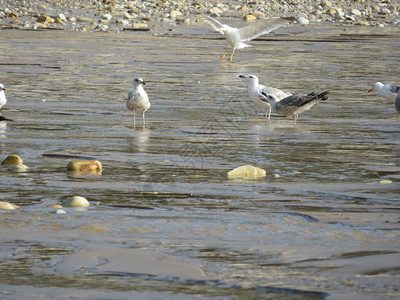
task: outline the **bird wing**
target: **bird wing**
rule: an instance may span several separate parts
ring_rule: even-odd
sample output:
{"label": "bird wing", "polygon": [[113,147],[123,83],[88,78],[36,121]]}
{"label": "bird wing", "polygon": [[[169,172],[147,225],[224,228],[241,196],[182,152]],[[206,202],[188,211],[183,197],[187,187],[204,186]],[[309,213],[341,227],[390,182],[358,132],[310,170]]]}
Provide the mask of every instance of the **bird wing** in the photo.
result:
{"label": "bird wing", "polygon": [[400,93],[400,85],[389,85],[389,91],[393,93],[398,94]]}
{"label": "bird wing", "polygon": [[318,94],[314,92],[310,93],[306,95],[299,94],[295,94],[287,97],[283,99],[279,102],[278,101],[277,106],[283,106],[290,107],[288,106],[295,107],[301,107],[315,100],[319,100],[322,101],[328,99],[328,91],[325,91],[325,92]]}
{"label": "bird wing", "polygon": [[282,26],[286,26],[296,19],[291,17],[289,18],[270,18],[261,20],[240,28],[238,31],[242,41],[249,41],[261,35],[266,34]]}
{"label": "bird wing", "polygon": [[265,94],[274,96],[277,102],[278,101],[282,99],[291,95],[291,93],[287,93],[279,89],[271,87],[261,86],[261,88],[260,90],[265,93]]}
{"label": "bird wing", "polygon": [[223,27],[223,24],[213,18],[208,16],[204,16],[202,15],[201,17],[204,22],[210,25],[213,29],[217,31]]}

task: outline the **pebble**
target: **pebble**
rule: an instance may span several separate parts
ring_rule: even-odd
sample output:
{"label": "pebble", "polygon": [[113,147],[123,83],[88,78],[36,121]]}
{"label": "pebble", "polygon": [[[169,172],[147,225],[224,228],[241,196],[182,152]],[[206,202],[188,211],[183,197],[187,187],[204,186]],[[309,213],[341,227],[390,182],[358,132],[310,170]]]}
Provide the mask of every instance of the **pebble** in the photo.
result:
{"label": "pebble", "polygon": [[301,16],[297,18],[297,22],[302,25],[308,25],[309,23],[309,19],[302,16]]}
{"label": "pebble", "polygon": [[62,206],[65,207],[89,207],[90,205],[89,201],[83,197],[79,196],[75,196],[71,198],[69,198],[67,199],[62,202]]}
{"label": "pebble", "polygon": [[230,178],[256,178],[265,177],[266,175],[266,171],[260,168],[249,165],[245,165],[236,168],[227,173],[229,179]]}
{"label": "pebble", "polygon": [[13,154],[11,155],[10,155],[2,161],[1,165],[6,166],[21,165],[23,164],[23,160],[17,155]]}
{"label": "pebble", "polygon": [[99,161],[95,160],[71,160],[67,166],[67,171],[86,172],[101,174],[102,169],[102,165]]}
{"label": "pebble", "polygon": [[[0,7],[0,25],[8,26],[11,22],[14,28],[24,28],[45,29],[62,28],[68,30],[91,31],[97,30],[106,31],[119,31],[122,25],[127,26],[132,23],[137,24],[144,20],[149,21],[157,20],[151,27],[156,29],[165,27],[164,23],[177,24],[191,24],[189,16],[194,16],[206,14],[216,17],[220,16],[236,18],[243,18],[247,21],[253,21],[257,18],[287,16],[296,16],[299,24],[306,25],[312,22],[340,22],[357,25],[376,26],[400,26],[399,12],[400,8],[400,2],[396,0],[357,0],[348,5],[348,1],[334,0],[319,0],[315,1],[293,0],[280,0],[240,2],[229,0],[220,3],[210,0],[186,1],[174,0],[146,1],[110,0],[54,1],[40,0],[32,1],[6,0],[7,6]],[[129,20],[128,24],[120,19]],[[299,12],[305,13],[300,17]],[[115,18],[116,22],[109,22]],[[106,23],[107,26],[99,26]]]}
{"label": "pebble", "polygon": [[13,210],[15,209],[19,207],[15,205],[8,202],[0,201],[0,209],[5,210]]}
{"label": "pebble", "polygon": [[393,182],[390,180],[382,180],[378,182],[381,184],[390,184]]}

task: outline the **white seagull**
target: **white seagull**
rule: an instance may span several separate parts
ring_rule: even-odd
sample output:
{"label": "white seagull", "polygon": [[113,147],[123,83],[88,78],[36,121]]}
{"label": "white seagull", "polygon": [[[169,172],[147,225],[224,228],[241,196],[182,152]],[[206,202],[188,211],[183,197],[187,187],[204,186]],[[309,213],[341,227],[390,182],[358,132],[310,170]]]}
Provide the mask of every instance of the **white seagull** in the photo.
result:
{"label": "white seagull", "polygon": [[264,101],[270,102],[269,103],[276,113],[286,116],[286,117],[293,116],[293,125],[295,125],[299,114],[309,109],[316,104],[321,101],[328,99],[328,91],[317,94],[315,91],[306,95],[298,94],[294,94],[282,99],[279,102],[273,95],[269,94],[269,95],[263,92],[261,93],[264,97]]}
{"label": "white seagull", "polygon": [[[207,23],[215,30],[219,32],[224,35],[228,43],[232,49],[232,53],[228,61],[232,61],[234,54],[236,50],[251,46],[244,43],[260,36],[268,33],[282,26],[285,26],[296,20],[294,17],[287,17],[262,19],[258,21],[245,26],[240,28],[236,28],[223,24],[216,20],[208,16],[202,16],[202,19]],[[225,53],[219,58],[221,59],[225,59]]]}
{"label": "white seagull", "polygon": [[379,97],[380,96],[386,98],[386,99],[395,101],[395,107],[396,111],[400,114],[400,85],[386,84],[384,84],[380,82],[375,82],[372,87],[368,92],[373,92],[371,91],[377,92]]}
{"label": "white seagull", "polygon": [[0,114],[1,116],[1,111],[3,106],[5,105],[7,101],[5,93],[6,89],[3,84],[0,84]]}
{"label": "white seagull", "polygon": [[134,128],[136,128],[136,111],[142,111],[143,129],[145,129],[145,112],[149,109],[151,104],[150,104],[148,96],[146,92],[143,87],[145,83],[142,78],[135,78],[133,82],[133,87],[132,91],[129,92],[126,104],[127,108],[133,112],[134,120]]}
{"label": "white seagull", "polygon": [[[250,99],[258,106],[266,109],[266,119],[270,122],[271,108],[271,104],[273,108],[275,103],[293,94],[287,93],[279,89],[271,87],[267,87],[259,84],[259,80],[257,76],[253,75],[239,75],[240,78],[245,78],[248,82],[248,94]],[[271,99],[271,103],[265,100],[265,96],[262,93],[273,96]]]}
{"label": "white seagull", "polygon": [[373,91],[378,93],[378,96],[380,96],[390,100],[395,100],[398,94],[400,94],[400,85],[384,84],[380,82],[375,82],[372,87],[368,92],[372,92]]}

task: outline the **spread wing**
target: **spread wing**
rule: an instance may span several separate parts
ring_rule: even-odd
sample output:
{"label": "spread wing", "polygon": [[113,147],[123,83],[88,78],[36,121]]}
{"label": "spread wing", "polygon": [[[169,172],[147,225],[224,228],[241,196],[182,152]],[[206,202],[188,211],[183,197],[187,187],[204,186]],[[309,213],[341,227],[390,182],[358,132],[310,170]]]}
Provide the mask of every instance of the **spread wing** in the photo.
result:
{"label": "spread wing", "polygon": [[295,20],[294,16],[287,18],[273,18],[263,19],[254,23],[250,24],[239,29],[238,32],[243,42],[252,40],[253,39],[264,34],[266,34],[282,26],[286,26]]}
{"label": "spread wing", "polygon": [[208,16],[204,16],[202,15],[201,17],[204,22],[210,25],[213,29],[217,31],[223,27],[223,24],[219,22],[213,18]]}

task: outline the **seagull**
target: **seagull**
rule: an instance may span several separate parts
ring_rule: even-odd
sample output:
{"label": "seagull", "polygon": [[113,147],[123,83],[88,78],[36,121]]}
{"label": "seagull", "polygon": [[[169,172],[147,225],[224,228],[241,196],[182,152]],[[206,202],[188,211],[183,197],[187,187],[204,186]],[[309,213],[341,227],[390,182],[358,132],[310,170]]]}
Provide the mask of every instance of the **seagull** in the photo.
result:
{"label": "seagull", "polygon": [[148,96],[142,85],[146,85],[142,78],[138,77],[140,78],[135,78],[133,82],[133,87],[132,91],[129,92],[126,104],[127,108],[133,112],[134,120],[134,129],[136,126],[136,111],[142,111],[143,129],[145,129],[145,112],[149,109],[151,104],[150,104]]}
{"label": "seagull", "polygon": [[6,104],[7,100],[5,94],[6,89],[3,84],[0,84],[0,114],[1,116],[1,111],[3,106]]}
{"label": "seagull", "polygon": [[[231,62],[234,54],[236,50],[251,46],[244,43],[260,36],[268,33],[282,26],[285,26],[296,20],[294,17],[287,17],[273,18],[263,19],[240,28],[236,28],[223,24],[211,17],[207,16],[202,16],[202,19],[207,23],[215,30],[219,32],[224,35],[228,43],[232,49],[232,53],[228,61]],[[219,58],[221,59],[225,59],[225,53]]]}
{"label": "seagull", "polygon": [[379,96],[383,97],[390,100],[396,100],[397,95],[400,94],[400,85],[384,84],[380,82],[375,82],[372,87],[368,92],[373,92],[371,91],[377,92]]}
{"label": "seagull", "polygon": [[386,84],[384,84],[380,82],[375,82],[372,87],[368,92],[372,92],[373,91],[378,92],[378,96],[380,96],[386,98],[386,99],[395,101],[395,107],[396,111],[400,114],[400,85]]}
{"label": "seagull", "polygon": [[[273,106],[282,99],[292,95],[291,93],[287,93],[279,89],[271,87],[267,87],[259,84],[259,80],[257,76],[253,75],[239,75],[240,78],[245,78],[248,82],[248,93],[251,100],[257,105],[262,108],[266,108],[266,119],[270,122],[271,109],[271,105]],[[271,103],[265,100],[265,96],[262,93],[273,96],[271,99]]]}
{"label": "seagull", "polygon": [[293,125],[295,125],[299,114],[309,109],[320,101],[328,100],[328,90],[319,94],[315,92],[310,93],[306,95],[298,94],[294,94],[282,99],[279,102],[273,95],[269,95],[263,92],[261,94],[265,102],[266,100],[276,112],[287,117],[293,116]]}

